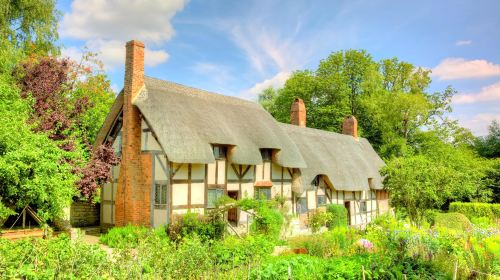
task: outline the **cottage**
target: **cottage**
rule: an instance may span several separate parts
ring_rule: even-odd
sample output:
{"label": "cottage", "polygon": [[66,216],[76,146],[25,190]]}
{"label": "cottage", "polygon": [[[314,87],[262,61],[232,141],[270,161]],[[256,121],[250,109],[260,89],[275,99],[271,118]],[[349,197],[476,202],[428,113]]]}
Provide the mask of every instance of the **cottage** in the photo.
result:
{"label": "cottage", "polygon": [[[216,200],[224,195],[237,199],[248,197],[272,198],[278,195],[285,197],[290,212],[305,220],[311,210],[332,203],[344,205],[348,210],[351,225],[364,225],[378,214],[388,210],[388,195],[382,188],[382,179],[378,171],[384,164],[366,139],[357,136],[357,120],[353,117],[346,118],[343,127],[343,135],[306,127],[306,109],[302,100],[296,99],[291,108],[291,124],[279,123],[257,103],[205,91],[145,76],[144,71],[144,43],[132,40],[126,44],[126,64],[124,89],[118,96],[96,139],[96,145],[106,142],[111,142],[116,152],[121,154],[121,163],[112,170],[113,181],[103,186],[101,201],[101,224],[104,228],[131,223],[155,227],[169,223],[174,215],[190,211],[201,213],[213,207]],[[234,209],[227,213],[227,220],[236,224],[246,223],[248,217],[245,212]]]}

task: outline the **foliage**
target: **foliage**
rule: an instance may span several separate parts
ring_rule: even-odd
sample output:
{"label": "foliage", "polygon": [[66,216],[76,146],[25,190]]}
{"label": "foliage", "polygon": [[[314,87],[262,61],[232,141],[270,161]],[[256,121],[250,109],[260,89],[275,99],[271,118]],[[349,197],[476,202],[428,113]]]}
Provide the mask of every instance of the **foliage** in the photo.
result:
{"label": "foliage", "polygon": [[434,222],[434,226],[439,227],[443,227],[457,230],[462,231],[466,231],[471,229],[471,223],[468,218],[464,215],[460,213],[441,213],[437,215]]}
{"label": "foliage", "polygon": [[68,159],[75,158],[75,154],[60,149],[55,142],[50,140],[46,134],[34,132],[28,122],[31,111],[30,107],[31,99],[21,100],[18,90],[11,79],[0,75],[0,94],[2,102],[0,102],[0,192],[2,196],[2,204],[12,209],[23,209],[27,204],[36,209],[42,218],[47,219],[60,215],[64,207],[68,206],[75,192],[74,183],[77,178],[72,172],[72,167],[66,163]]}
{"label": "foliage", "polygon": [[[68,161],[73,165],[74,171],[81,179],[77,182],[77,187],[83,197],[92,200],[97,188],[110,180],[110,170],[112,166],[118,164],[119,160],[108,143],[91,150],[90,141],[94,141],[97,131],[97,123],[102,123],[111,105],[114,96],[109,89],[109,83],[99,70],[100,64],[93,59],[92,54],[87,54],[80,64],[64,59],[58,59],[54,57],[45,57],[30,59],[21,64],[17,71],[22,98],[32,97],[34,101],[30,121],[34,126],[34,131],[48,133],[50,139],[56,141],[59,147],[66,151],[75,151],[81,155]],[[97,68],[94,72],[92,67]]]}
{"label": "foliage", "polygon": [[5,239],[0,239],[0,278],[5,279],[54,279],[58,278],[71,279],[95,279],[97,275],[104,278],[108,275],[112,267],[111,262],[108,258],[107,254],[96,245],[87,245],[82,242],[74,242],[64,235],[56,238],[46,239],[27,239],[13,242]]}
{"label": "foliage", "polygon": [[281,232],[284,221],[283,215],[278,209],[272,208],[266,205],[264,205],[257,209],[256,210],[256,215],[251,225],[251,231],[254,233],[263,234],[267,235],[271,239],[280,237]]}
{"label": "foliage", "polygon": [[314,235],[293,237],[288,239],[289,246],[293,249],[299,249],[303,248],[307,250],[308,254],[319,257],[330,257],[347,255],[352,254],[355,250],[355,244],[360,236],[354,229],[349,229],[346,227],[339,227],[323,233]]}
{"label": "foliage", "polygon": [[487,136],[477,138],[475,143],[475,147],[479,155],[483,157],[490,158],[500,158],[500,123],[494,119],[488,127],[489,132]]}
{"label": "foliage", "polygon": [[443,92],[431,93],[426,92],[430,84],[429,71],[416,67],[409,63],[400,61],[396,58],[388,59],[383,59],[377,62],[365,50],[347,50],[333,53],[321,62],[316,70],[295,71],[282,88],[277,90],[267,88],[259,97],[259,101],[278,121],[289,123],[290,119],[290,106],[296,97],[303,99],[307,109],[307,122],[309,127],[339,132],[344,118],[349,115],[355,115],[358,120],[361,135],[367,138],[383,156],[388,158],[405,154],[409,142],[418,131],[425,126],[429,126],[443,119],[443,115],[451,110],[450,105],[451,98],[455,91],[451,88],[447,88]]}
{"label": "foliage", "polygon": [[[101,243],[105,244],[110,247],[115,248],[133,248],[138,246],[140,240],[144,238],[150,233],[150,229],[144,227],[140,227],[129,225],[122,227],[116,227],[112,228],[105,234],[101,235],[99,239]],[[166,238],[167,236],[164,228],[159,228],[154,230],[154,234],[162,238]]]}
{"label": "foliage", "polygon": [[320,227],[325,227],[330,219],[330,214],[326,212],[321,209],[317,209],[315,210],[310,212],[309,215],[309,226],[310,226],[313,233],[319,232],[318,231],[322,228]]}
{"label": "foliage", "polygon": [[347,227],[348,223],[348,216],[347,209],[341,205],[333,204],[331,204],[326,207],[326,211],[330,214],[329,219],[327,223],[327,226],[331,229],[338,227]]}
{"label": "foliage", "polygon": [[449,211],[452,212],[462,213],[463,214],[470,219],[475,218],[485,217],[493,221],[500,218],[500,204],[478,203],[453,202],[450,205]]}
{"label": "foliage", "polygon": [[485,186],[490,190],[491,190],[492,196],[492,200],[489,202],[496,203],[500,203],[500,158],[490,160],[489,163],[486,168],[485,173],[485,177],[483,178]]}
{"label": "foliage", "polygon": [[112,166],[119,164],[120,160],[109,142],[98,146],[92,153],[90,161],[82,168],[76,168],[82,175],[81,179],[76,184],[78,190],[80,191],[81,195],[91,201],[99,187],[111,180],[111,170]]}
{"label": "foliage", "polygon": [[205,241],[208,240],[216,240],[222,238],[226,229],[226,224],[224,217],[215,212],[208,213],[208,215],[201,215],[197,213],[189,213],[191,212],[181,215],[175,216],[174,221],[168,225],[167,231],[171,240],[178,241],[183,238],[195,235]]}
{"label": "foliage", "polygon": [[56,9],[56,2],[53,0],[34,0],[14,1],[2,0],[0,4],[0,37],[8,39],[15,47],[24,49],[28,53],[36,52],[45,54],[51,51],[56,51],[55,42],[58,38],[57,25],[59,13]]}
{"label": "foliage", "polygon": [[431,161],[423,156],[413,156],[406,158],[400,158],[392,160],[383,170],[383,174],[387,176],[384,181],[384,186],[391,194],[391,204],[396,207],[403,209],[416,224],[421,224],[426,211],[430,209],[440,208],[451,194],[451,185],[453,182],[446,168]]}
{"label": "foliage", "polygon": [[261,259],[270,254],[273,250],[275,243],[266,236],[264,235],[249,235],[243,238],[237,238],[233,236],[228,236],[219,242],[215,242],[212,248],[213,253],[218,265],[224,269],[230,269],[231,267],[243,265],[255,260]]}

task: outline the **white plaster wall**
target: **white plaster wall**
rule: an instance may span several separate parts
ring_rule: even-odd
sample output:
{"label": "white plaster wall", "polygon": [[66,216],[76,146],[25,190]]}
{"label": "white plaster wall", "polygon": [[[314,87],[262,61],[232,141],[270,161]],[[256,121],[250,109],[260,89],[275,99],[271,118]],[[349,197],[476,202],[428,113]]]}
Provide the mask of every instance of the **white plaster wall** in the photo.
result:
{"label": "white plaster wall", "polygon": [[191,204],[204,204],[205,202],[205,184],[203,183],[192,183],[191,186]]}
{"label": "white plaster wall", "polygon": [[187,205],[188,199],[188,184],[172,184],[172,205],[176,206]]}
{"label": "white plaster wall", "polygon": [[218,171],[217,169],[218,175],[217,180],[217,184],[225,184],[226,180],[226,175],[225,177],[226,171],[226,162],[223,160],[218,160]]}
{"label": "white plaster wall", "polygon": [[192,164],[191,167],[191,178],[194,180],[200,180],[205,179],[205,165],[201,164]]}
{"label": "white plaster wall", "polygon": [[207,178],[208,184],[216,184],[215,179],[216,163],[210,163],[212,164],[207,164],[207,173],[208,171]]}

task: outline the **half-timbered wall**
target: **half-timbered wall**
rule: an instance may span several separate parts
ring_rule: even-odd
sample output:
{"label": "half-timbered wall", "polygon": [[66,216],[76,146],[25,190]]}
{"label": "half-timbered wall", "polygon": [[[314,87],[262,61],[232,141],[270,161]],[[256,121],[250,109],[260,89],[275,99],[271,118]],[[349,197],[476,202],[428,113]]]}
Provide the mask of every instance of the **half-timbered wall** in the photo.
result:
{"label": "half-timbered wall", "polygon": [[[245,198],[252,198],[255,196],[254,189],[254,178],[255,166],[251,165],[244,165],[230,164],[227,170],[227,192],[237,192],[238,199]],[[238,209],[237,215],[239,223],[246,223],[248,219],[248,214],[245,212]]]}

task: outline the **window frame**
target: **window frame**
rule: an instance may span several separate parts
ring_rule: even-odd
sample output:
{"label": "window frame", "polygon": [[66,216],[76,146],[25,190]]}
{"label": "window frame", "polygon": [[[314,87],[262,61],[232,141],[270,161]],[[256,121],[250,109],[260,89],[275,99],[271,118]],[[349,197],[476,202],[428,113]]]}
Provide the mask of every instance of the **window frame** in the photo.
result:
{"label": "window frame", "polygon": [[271,200],[272,198],[272,187],[255,187],[255,195],[254,193],[255,199],[260,200],[262,196],[260,194],[262,190],[267,190],[269,195],[265,194],[265,200]]}
{"label": "window frame", "polygon": [[[220,188],[211,188],[207,189],[207,199],[206,208],[208,209],[212,209],[216,208],[216,205],[215,205],[217,201],[218,200],[226,194],[224,189]],[[209,196],[210,191],[214,191],[216,192],[216,201],[213,202],[213,205],[211,205],[210,200],[210,194]],[[217,195],[218,193],[221,195]]]}
{"label": "window frame", "polygon": [[360,213],[365,213],[369,212],[367,210],[367,201],[365,200],[361,200],[363,201],[360,201],[359,209]]}
{"label": "window frame", "polygon": [[[328,204],[327,199],[326,193],[325,195],[317,195],[317,197],[316,201],[317,207],[321,207],[324,206]],[[320,197],[324,199],[324,203],[320,203]]]}
{"label": "window frame", "polygon": [[[213,145],[212,149],[213,151],[214,158],[217,160],[227,159],[227,146],[221,145]],[[218,151],[217,153],[216,155],[216,151]]]}
{"label": "window frame", "polygon": [[155,188],[154,205],[154,209],[167,209],[168,201],[168,184],[165,182],[155,182]]}
{"label": "window frame", "polygon": [[262,160],[265,162],[271,162],[272,160],[272,149],[263,148],[265,149],[260,149],[261,153]]}

